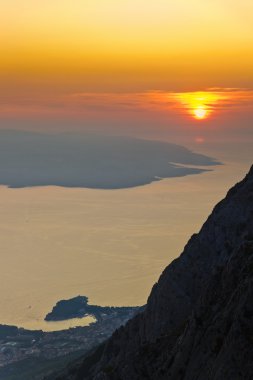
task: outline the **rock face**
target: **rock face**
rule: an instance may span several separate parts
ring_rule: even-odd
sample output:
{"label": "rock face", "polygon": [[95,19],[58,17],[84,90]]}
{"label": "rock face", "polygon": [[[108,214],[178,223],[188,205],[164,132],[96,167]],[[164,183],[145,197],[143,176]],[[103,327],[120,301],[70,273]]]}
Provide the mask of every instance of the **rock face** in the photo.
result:
{"label": "rock face", "polygon": [[253,166],[245,179],[230,190],[225,199],[218,204],[197,235],[193,235],[180,257],[172,262],[162,274],[157,284],[154,285],[145,310],[127,323],[125,327],[119,328],[106,343],[90,356],[84,359],[80,367],[71,369],[70,373],[58,379],[93,380],[139,380],[143,379],[158,380],[236,380],[253,378]]}

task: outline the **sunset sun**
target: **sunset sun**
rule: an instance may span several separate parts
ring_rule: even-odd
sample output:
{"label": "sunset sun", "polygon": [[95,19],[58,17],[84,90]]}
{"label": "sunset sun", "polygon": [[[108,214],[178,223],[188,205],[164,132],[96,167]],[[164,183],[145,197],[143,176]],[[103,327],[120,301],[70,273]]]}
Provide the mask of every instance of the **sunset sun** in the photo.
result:
{"label": "sunset sun", "polygon": [[193,110],[193,115],[195,119],[202,120],[208,117],[207,109],[203,107],[199,107]]}
{"label": "sunset sun", "polygon": [[228,99],[228,95],[217,91],[200,91],[198,92],[188,92],[175,94],[174,97],[178,101],[180,105],[179,107],[181,111],[185,113],[185,111],[192,117],[197,120],[202,120],[206,119],[217,110],[217,105],[220,101],[224,101]]}
{"label": "sunset sun", "polygon": [[253,46],[253,0],[0,0],[0,34],[1,38],[0,87],[0,380],[248,380],[253,379]]}

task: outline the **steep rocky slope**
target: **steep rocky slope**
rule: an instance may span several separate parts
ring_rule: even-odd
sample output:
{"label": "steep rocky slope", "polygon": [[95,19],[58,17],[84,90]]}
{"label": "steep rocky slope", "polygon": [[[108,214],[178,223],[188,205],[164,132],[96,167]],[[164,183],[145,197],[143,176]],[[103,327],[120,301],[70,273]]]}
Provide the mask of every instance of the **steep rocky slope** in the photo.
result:
{"label": "steep rocky slope", "polygon": [[71,369],[69,373],[58,377],[59,379],[126,380],[148,379],[153,380],[171,379],[176,380],[224,380],[253,379],[253,166],[245,179],[229,191],[225,199],[217,205],[199,233],[191,238],[180,257],[171,263],[165,270],[153,288],[145,310],[114,333],[106,344],[84,360],[80,366]]}

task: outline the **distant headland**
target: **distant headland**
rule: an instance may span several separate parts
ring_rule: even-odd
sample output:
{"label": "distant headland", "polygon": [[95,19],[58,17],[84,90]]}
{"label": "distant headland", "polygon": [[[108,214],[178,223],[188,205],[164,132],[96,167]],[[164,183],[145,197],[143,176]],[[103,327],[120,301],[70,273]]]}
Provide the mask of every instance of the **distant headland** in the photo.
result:
{"label": "distant headland", "polygon": [[214,159],[201,154],[195,153],[184,147],[172,143],[117,136],[104,136],[86,133],[72,134],[47,134],[18,131],[0,130],[0,185],[5,185],[11,188],[18,188],[40,186],[51,186],[74,187],[98,189],[115,189],[135,187],[148,184],[165,178],[180,177],[192,174],[198,174],[208,171],[207,167],[221,164]]}
{"label": "distant headland", "polygon": [[79,295],[79,296],[66,300],[62,300],[58,302],[53,308],[51,312],[46,315],[45,321],[59,321],[66,320],[74,318],[82,318],[86,316],[91,315],[95,317],[97,321],[113,316],[115,317],[118,316],[120,317],[136,310],[136,311],[140,309],[140,307],[114,307],[106,306],[106,307],[88,304],[88,297]]}

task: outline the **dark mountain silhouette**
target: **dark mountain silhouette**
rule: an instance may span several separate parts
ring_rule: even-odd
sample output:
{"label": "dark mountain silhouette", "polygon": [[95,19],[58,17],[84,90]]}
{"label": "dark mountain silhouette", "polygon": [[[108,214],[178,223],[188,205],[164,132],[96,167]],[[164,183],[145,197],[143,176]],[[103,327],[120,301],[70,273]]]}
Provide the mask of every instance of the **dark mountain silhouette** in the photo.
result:
{"label": "dark mountain silhouette", "polygon": [[247,380],[253,379],[253,166],[245,179],[231,189],[225,198],[216,206],[198,234],[193,235],[179,258],[173,261],[163,272],[157,284],[154,285],[145,310],[115,332],[109,340],[81,362],[69,367],[66,372],[52,378],[59,380],[145,380],[237,380],[242,379]]}

